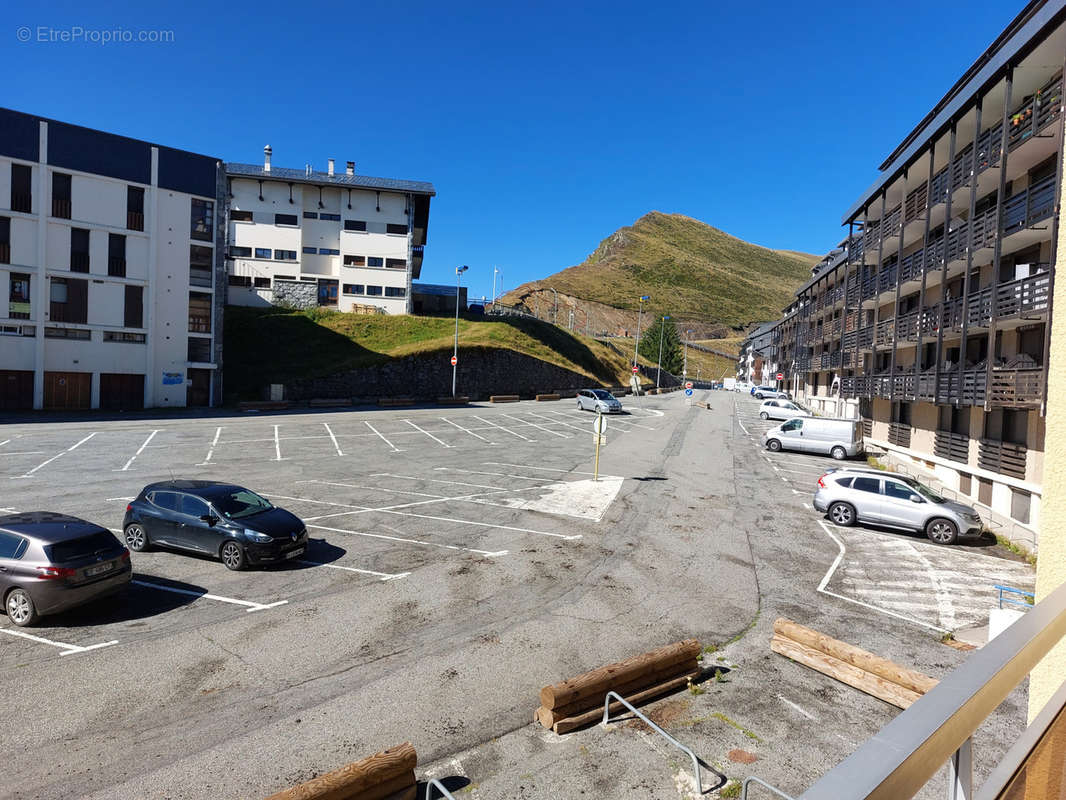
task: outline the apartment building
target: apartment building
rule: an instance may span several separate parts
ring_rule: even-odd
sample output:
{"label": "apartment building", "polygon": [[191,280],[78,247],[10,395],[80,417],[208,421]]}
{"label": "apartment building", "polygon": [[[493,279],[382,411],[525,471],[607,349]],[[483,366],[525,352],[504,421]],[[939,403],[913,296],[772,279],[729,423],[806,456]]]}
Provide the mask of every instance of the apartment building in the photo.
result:
{"label": "apartment building", "polygon": [[266,146],[263,165],[227,164],[228,303],[239,305],[285,305],[304,308],[320,306],[350,312],[403,314],[412,312],[412,281],[420,275],[428,224],[430,200],[436,193],[431,183],[356,176],[354,162],[348,161],[344,174],[336,173],[333,159],[329,159],[327,172],[272,167],[270,145]]}
{"label": "apartment building", "polygon": [[800,289],[790,313],[794,321],[781,365],[794,395],[823,413],[862,418],[867,439],[918,473],[936,477],[954,494],[978,506],[1004,534],[1033,546],[1040,516],[1051,306],[1049,300],[1055,274],[1063,151],[1063,67],[1066,56],[1066,3],[1032,1],[880,166],[876,182],[842,215],[848,234]]}
{"label": "apartment building", "polygon": [[154,406],[208,406],[220,400],[221,300],[225,285],[222,228],[217,221],[222,172],[218,159],[0,108],[0,284],[10,297],[0,314],[0,410],[45,409],[136,409]]}

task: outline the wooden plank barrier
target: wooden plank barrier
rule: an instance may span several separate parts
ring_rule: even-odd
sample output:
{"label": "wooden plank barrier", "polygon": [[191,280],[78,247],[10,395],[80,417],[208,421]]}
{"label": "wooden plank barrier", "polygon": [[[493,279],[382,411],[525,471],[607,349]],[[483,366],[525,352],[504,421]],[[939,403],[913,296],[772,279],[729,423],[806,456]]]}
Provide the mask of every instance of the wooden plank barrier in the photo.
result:
{"label": "wooden plank barrier", "polygon": [[489,397],[489,402],[494,403],[500,403],[519,402],[519,395],[493,395]]}
{"label": "wooden plank barrier", "polygon": [[458,396],[454,397],[446,396],[437,397],[437,405],[464,405],[469,404],[470,400],[469,396]]}
{"label": "wooden plank barrier", "polygon": [[[603,714],[604,699],[608,691],[614,691],[632,703],[640,703],[684,686],[701,673],[698,663],[700,648],[698,640],[686,639],[619,662],[598,668],[561,682],[542,688],[540,692],[540,705],[534,713],[534,721],[560,735],[597,721]],[[612,705],[612,712],[618,711],[621,707],[618,703]]]}
{"label": "wooden plank barrier", "polygon": [[928,676],[784,618],[779,618],[774,622],[771,650],[904,710],[939,682]]}
{"label": "wooden plank barrier", "polygon": [[393,397],[391,398],[380,398],[377,402],[378,407],[401,407],[414,405],[414,399],[407,397]]}
{"label": "wooden plank barrier", "polygon": [[414,770],[417,763],[416,751],[409,741],[353,763],[271,796],[266,800],[412,800],[416,797],[417,787]]}
{"label": "wooden plank barrier", "polygon": [[535,395],[535,401],[556,401],[560,400],[560,395],[556,393],[549,393],[547,394],[539,394]]}

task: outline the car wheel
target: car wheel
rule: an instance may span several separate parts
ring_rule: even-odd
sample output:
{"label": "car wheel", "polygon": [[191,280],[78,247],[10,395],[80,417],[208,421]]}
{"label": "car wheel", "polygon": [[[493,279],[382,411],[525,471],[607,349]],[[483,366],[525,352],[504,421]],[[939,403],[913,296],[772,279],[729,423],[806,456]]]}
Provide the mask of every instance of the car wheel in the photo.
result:
{"label": "car wheel", "polygon": [[246,558],[244,549],[238,542],[231,540],[227,540],[222,546],[220,550],[220,557],[224,565],[227,568],[234,571],[238,571],[244,568],[246,564]]}
{"label": "car wheel", "polygon": [[955,543],[958,538],[958,528],[954,523],[949,520],[941,518],[930,520],[926,527],[926,534],[929,539],[935,543],[945,545],[950,545]]}
{"label": "car wheel", "polygon": [[125,543],[129,550],[136,552],[142,552],[150,548],[150,542],[148,536],[142,525],[135,523],[126,527],[124,531],[124,537]]}
{"label": "car wheel", "polygon": [[830,454],[835,460],[844,460],[847,456],[847,452],[845,448],[841,446],[836,446],[831,449]]}
{"label": "car wheel", "polygon": [[770,419],[769,418],[769,414],[766,412],[760,412],[759,417],[764,420]]}
{"label": "car wheel", "polygon": [[763,394],[761,393],[756,393],[754,396],[757,398],[755,399],[762,400],[763,398]]}
{"label": "car wheel", "polygon": [[847,503],[843,502],[836,502],[831,504],[828,510],[828,514],[832,522],[839,526],[846,527],[854,525],[856,521],[856,515],[854,507]]}
{"label": "car wheel", "polygon": [[767,449],[773,452],[779,452],[781,449],[781,442],[776,439],[769,439],[766,444]]}
{"label": "car wheel", "polygon": [[5,609],[11,622],[19,627],[25,627],[33,624],[40,618],[30,595],[24,589],[16,588],[9,593],[5,602]]}

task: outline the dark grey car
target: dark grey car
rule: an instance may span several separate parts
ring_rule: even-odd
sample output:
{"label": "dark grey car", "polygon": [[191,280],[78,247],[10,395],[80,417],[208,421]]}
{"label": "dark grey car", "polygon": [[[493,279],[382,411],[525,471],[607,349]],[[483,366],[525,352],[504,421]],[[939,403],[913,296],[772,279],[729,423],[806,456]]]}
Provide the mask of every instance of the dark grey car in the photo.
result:
{"label": "dark grey car", "polygon": [[43,615],[57,613],[119,591],[129,583],[132,575],[129,550],[107,529],[75,517],[49,512],[39,511],[0,516],[0,590],[5,610],[11,622],[20,627],[34,624]]}

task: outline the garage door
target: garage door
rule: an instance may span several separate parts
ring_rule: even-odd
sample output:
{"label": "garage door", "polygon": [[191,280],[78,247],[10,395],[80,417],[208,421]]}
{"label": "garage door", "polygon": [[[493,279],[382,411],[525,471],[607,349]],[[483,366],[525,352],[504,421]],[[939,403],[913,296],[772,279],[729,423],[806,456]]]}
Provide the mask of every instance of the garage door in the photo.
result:
{"label": "garage door", "polygon": [[0,410],[9,411],[33,409],[33,399],[34,371],[27,371],[0,370]]}
{"label": "garage door", "polygon": [[67,410],[88,409],[91,405],[91,390],[92,374],[77,372],[44,372],[44,409]]}
{"label": "garage door", "polygon": [[197,368],[191,368],[187,370],[189,382],[187,389],[187,407],[205,407],[210,405],[210,389],[212,370]]}
{"label": "garage door", "polygon": [[112,374],[102,373],[100,377],[100,408],[110,410],[138,410],[143,409],[145,376],[140,374]]}

